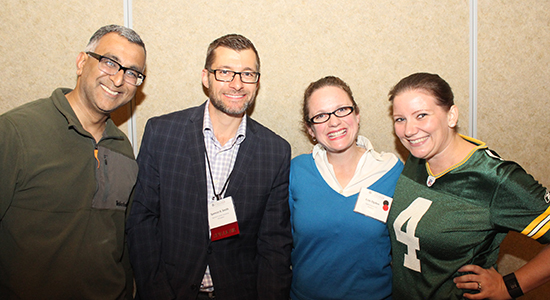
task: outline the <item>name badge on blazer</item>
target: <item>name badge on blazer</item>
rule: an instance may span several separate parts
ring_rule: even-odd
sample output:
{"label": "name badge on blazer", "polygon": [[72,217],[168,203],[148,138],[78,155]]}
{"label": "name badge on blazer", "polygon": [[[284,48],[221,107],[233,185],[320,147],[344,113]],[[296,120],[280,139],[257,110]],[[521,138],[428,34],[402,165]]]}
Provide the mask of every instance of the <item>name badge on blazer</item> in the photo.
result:
{"label": "name badge on blazer", "polygon": [[239,234],[239,229],[235,210],[233,202],[231,197],[226,197],[226,198],[216,201],[208,205],[209,222],[211,234],[211,240],[214,241],[218,240]]}
{"label": "name badge on blazer", "polygon": [[375,191],[366,188],[362,188],[359,194],[354,211],[382,222],[386,223],[389,212],[393,199],[393,198],[384,195]]}

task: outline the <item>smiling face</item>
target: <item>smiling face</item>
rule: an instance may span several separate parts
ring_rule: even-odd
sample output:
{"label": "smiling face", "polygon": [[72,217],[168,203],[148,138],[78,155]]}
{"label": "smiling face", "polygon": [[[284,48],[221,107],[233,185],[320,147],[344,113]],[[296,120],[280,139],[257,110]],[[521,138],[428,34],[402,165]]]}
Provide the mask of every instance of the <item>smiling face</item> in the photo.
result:
{"label": "smiling face", "polygon": [[[129,102],[135,95],[137,87],[125,82],[123,78],[123,72],[120,71],[114,75],[109,75],[99,70],[98,65],[99,61],[81,52],[77,59],[77,71],[78,79],[76,88],[79,92],[82,103],[84,104],[89,113],[107,115],[121,106]],[[117,33],[108,33],[102,37],[93,52],[108,57],[126,67],[134,69],[143,73],[145,66],[145,53],[143,48],[139,45],[129,42],[126,38],[121,36]]]}
{"label": "smiling face", "polygon": [[[359,129],[359,115],[354,112],[349,115],[341,118],[332,115],[327,122],[319,124],[309,124],[307,128],[309,134],[322,144],[329,153],[342,153],[347,151],[355,145]],[[333,86],[325,86],[314,91],[308,101],[309,118],[321,113],[329,113],[346,106],[354,106],[348,94],[342,88]]]}
{"label": "smiling face", "polygon": [[[202,71],[202,80],[203,84],[208,90],[209,98],[213,108],[226,114],[233,116],[242,116],[248,107],[253,103],[258,87],[258,83],[243,83],[240,76],[236,74],[231,82],[222,82],[215,79],[214,74],[205,69]],[[219,47],[215,50],[215,57],[211,66],[211,70],[222,69],[239,72],[246,71],[258,72],[257,67],[257,57],[253,50],[248,49],[237,51],[224,47]]]}
{"label": "smiling face", "polygon": [[454,105],[448,110],[444,107],[436,104],[436,99],[431,95],[422,91],[416,90],[407,90],[395,96],[393,103],[393,115],[395,132],[403,144],[410,152],[413,156],[429,161],[434,158],[441,156],[447,151],[456,133],[454,129],[457,123],[458,117],[458,110]]}

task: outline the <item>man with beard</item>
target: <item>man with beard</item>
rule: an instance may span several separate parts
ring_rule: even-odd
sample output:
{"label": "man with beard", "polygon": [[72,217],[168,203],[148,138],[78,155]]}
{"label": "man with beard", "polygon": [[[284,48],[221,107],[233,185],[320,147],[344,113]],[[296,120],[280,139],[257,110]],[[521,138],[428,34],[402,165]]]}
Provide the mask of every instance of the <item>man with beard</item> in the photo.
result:
{"label": "man with beard", "polygon": [[217,39],[209,45],[205,66],[202,72],[202,82],[210,98],[201,106],[150,119],[146,126],[138,159],[140,170],[133,204],[127,225],[131,261],[134,269],[137,286],[137,299],[281,299],[288,300],[291,277],[290,256],[292,241],[289,218],[288,195],[290,147],[285,140],[250,118],[245,112],[255,99],[260,77],[260,61],[254,45],[242,35],[230,34]]}
{"label": "man with beard", "polygon": [[133,299],[133,281],[125,244],[124,225],[129,198],[138,173],[132,147],[124,133],[118,129],[109,116],[111,112],[130,101],[143,81],[146,58],[145,46],[138,34],[131,29],[117,25],[107,25],[96,31],[85,48],[76,58],[76,85],[75,89],[57,88],[49,97],[30,102],[0,116],[0,299]]}

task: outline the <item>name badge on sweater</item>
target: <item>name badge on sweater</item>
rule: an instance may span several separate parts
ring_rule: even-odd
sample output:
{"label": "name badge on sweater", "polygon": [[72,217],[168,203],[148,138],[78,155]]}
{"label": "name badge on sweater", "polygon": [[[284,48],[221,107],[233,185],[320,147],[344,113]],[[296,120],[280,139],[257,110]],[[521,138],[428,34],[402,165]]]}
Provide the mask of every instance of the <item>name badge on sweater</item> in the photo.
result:
{"label": "name badge on sweater", "polygon": [[366,188],[362,188],[359,194],[354,210],[354,212],[360,213],[364,215],[385,223],[386,223],[389,212],[393,199],[393,198],[387,196],[377,192]]}
{"label": "name badge on sweater", "polygon": [[208,205],[209,222],[211,234],[211,240],[214,241],[229,237],[235,235],[239,234],[239,229],[235,209],[233,204],[232,197],[229,197],[216,201]]}

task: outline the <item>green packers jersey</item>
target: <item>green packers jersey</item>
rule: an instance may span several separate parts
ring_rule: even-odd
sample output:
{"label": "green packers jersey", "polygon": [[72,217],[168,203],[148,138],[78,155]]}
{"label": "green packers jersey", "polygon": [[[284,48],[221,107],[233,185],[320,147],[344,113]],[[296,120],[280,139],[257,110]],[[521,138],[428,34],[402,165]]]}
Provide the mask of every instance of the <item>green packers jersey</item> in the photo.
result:
{"label": "green packers jersey", "polygon": [[410,156],[398,181],[388,221],[388,225],[392,244],[393,268],[393,299],[463,299],[462,294],[471,291],[458,289],[452,280],[461,274],[456,271],[464,265],[473,264],[486,268],[495,266],[498,256],[499,246],[508,231],[513,230],[535,239],[542,243],[550,242],[549,204],[550,200],[550,193],[516,163],[499,159],[497,154],[486,148],[484,143],[468,137],[463,137],[477,146],[464,161],[447,170],[437,177],[431,174],[424,160]]}

